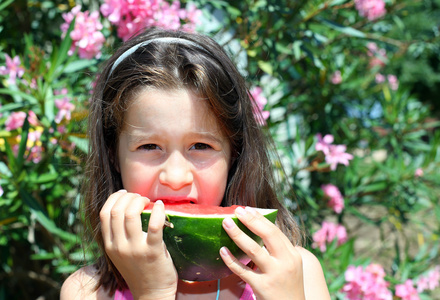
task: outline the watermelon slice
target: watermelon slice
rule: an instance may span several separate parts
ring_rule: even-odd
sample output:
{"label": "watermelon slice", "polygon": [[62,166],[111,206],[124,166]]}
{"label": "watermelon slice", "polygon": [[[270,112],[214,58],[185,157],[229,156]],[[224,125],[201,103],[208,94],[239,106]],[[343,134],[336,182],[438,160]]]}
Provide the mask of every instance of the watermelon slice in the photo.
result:
{"label": "watermelon slice", "polygon": [[[234,213],[237,206],[226,207],[199,205],[186,203],[184,204],[165,204],[165,211],[167,219],[167,224],[163,232],[163,239],[172,258],[180,279],[191,281],[203,281],[216,280],[227,276],[232,273],[220,257],[219,251],[222,246],[226,246],[238,260],[246,264],[250,261],[245,254],[230,238],[222,226],[222,222],[225,217],[231,217],[242,230],[256,241],[262,244],[261,238],[255,235],[238,220]],[[143,211],[141,216],[143,231],[147,232],[149,219],[152,212],[153,202]],[[277,209],[256,209],[274,224],[277,213]]]}

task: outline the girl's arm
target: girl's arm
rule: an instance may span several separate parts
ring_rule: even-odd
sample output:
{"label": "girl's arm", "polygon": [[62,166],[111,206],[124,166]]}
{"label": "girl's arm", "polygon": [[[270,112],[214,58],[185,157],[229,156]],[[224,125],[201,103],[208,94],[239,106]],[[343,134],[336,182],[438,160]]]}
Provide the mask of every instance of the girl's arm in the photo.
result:
{"label": "girl's arm", "polygon": [[219,250],[223,260],[228,267],[251,286],[258,299],[270,300],[287,299],[301,300],[305,299],[310,300],[318,299],[323,300],[330,299],[328,290],[320,263],[313,254],[303,248],[293,246],[287,237],[282,233],[280,229],[251,207],[237,208],[236,214],[240,221],[252,231],[263,239],[265,247],[262,247],[239,229],[231,219],[226,218],[223,223],[225,230],[238,246],[245,252],[258,268],[254,270],[240,263],[226,248]]}

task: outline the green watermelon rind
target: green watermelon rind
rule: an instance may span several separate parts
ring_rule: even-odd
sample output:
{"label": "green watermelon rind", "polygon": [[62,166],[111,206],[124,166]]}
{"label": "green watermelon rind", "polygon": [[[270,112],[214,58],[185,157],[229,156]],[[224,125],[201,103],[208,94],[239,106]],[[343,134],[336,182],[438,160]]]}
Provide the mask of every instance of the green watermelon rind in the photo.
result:
{"label": "green watermelon rind", "polygon": [[[196,215],[186,216],[176,212],[166,212],[168,221],[173,224],[173,228],[165,227],[163,233],[163,239],[172,258],[180,279],[190,281],[207,281],[221,279],[231,274],[230,270],[224,263],[219,253],[221,247],[226,246],[237,259],[246,264],[250,261],[246,255],[232,240],[227,234],[222,225],[223,220],[227,216],[231,217],[241,230],[261,245],[262,245],[262,239],[253,233],[239,221],[235,215]],[[271,209],[258,209],[260,213],[275,224],[277,210]],[[151,211],[144,211],[141,216],[143,231],[147,232]]]}

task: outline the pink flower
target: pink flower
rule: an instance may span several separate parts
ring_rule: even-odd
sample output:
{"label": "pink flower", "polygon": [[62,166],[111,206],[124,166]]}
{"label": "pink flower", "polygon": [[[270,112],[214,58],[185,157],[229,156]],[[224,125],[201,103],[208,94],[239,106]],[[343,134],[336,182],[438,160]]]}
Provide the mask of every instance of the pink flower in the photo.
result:
{"label": "pink flower", "polygon": [[194,32],[197,25],[201,24],[200,18],[202,14],[202,11],[196,8],[198,7],[192,3],[190,3],[187,8],[187,10],[182,10],[181,19],[185,19],[187,23],[182,26],[182,29],[189,32]]}
{"label": "pink flower", "polygon": [[375,78],[375,82],[378,84],[385,82],[386,78],[383,74],[377,73],[379,74],[376,74]]}
{"label": "pink flower", "polygon": [[181,11],[183,11],[180,7],[180,1],[173,1],[171,5],[163,0],[161,7],[161,9],[157,11],[155,16],[156,22],[156,26],[169,29],[176,30],[181,27],[181,16],[185,14]]}
{"label": "pink flower", "polygon": [[424,172],[422,168],[417,168],[414,173],[415,178],[416,177],[420,177],[424,175]]}
{"label": "pink flower", "polygon": [[344,199],[338,188],[334,185],[330,184],[325,184],[327,185],[322,185],[321,188],[322,189],[324,193],[324,197],[329,199],[328,205],[337,213],[341,213],[344,208]]}
{"label": "pink flower", "polygon": [[[64,97],[61,99],[56,99],[55,101],[55,105],[58,109],[58,113],[55,117],[55,121],[58,125],[65,117],[66,121],[71,119],[71,113],[75,108],[75,107],[71,102],[70,104],[71,99],[68,97]],[[57,94],[65,95],[69,92],[65,88],[60,91],[55,91],[54,94],[59,95]]]}
{"label": "pink flower", "polygon": [[330,151],[330,144],[332,144],[334,140],[334,138],[333,136],[328,134],[326,135],[322,138],[322,136],[319,132],[317,135],[318,141],[315,147],[316,152],[317,151],[322,151],[326,156]]}
{"label": "pink flower", "polygon": [[[180,1],[174,1],[170,4],[162,0],[105,0],[100,9],[103,16],[107,17],[111,23],[117,26],[118,36],[125,41],[146,27],[156,26],[174,30],[179,29],[193,31],[195,25],[199,22],[199,18],[201,11],[196,9],[194,5],[189,5],[187,10],[180,8]],[[182,26],[185,21],[187,23]]]}
{"label": "pink flower", "polygon": [[[27,161],[32,161],[32,162],[36,163],[40,162],[42,158],[42,154],[44,153],[44,148],[42,147],[41,136],[43,131],[43,127],[38,127],[35,129],[30,129],[28,133],[28,137],[26,143],[26,151],[25,156]],[[13,145],[12,149],[15,155],[17,155],[18,154],[19,146],[20,145],[17,144]],[[16,141],[20,142],[22,136],[18,136]]]}
{"label": "pink flower", "polygon": [[12,59],[9,55],[5,54],[6,64],[6,66],[0,66],[0,74],[3,75],[9,75],[8,83],[11,84],[15,84],[16,82],[16,77],[21,78],[24,74],[25,70],[24,68],[20,66],[21,62],[19,56],[16,56]]}
{"label": "pink flower", "polygon": [[348,166],[349,164],[349,160],[353,159],[353,155],[346,153],[346,145],[332,145],[334,139],[332,135],[327,135],[322,138],[322,136],[319,132],[317,135],[318,141],[315,147],[315,151],[321,151],[324,153],[326,162],[330,165],[331,170],[335,170],[338,164],[342,164]]}
{"label": "pink flower", "polygon": [[391,74],[387,75],[386,77],[382,74],[378,73],[377,75],[376,73],[375,79],[376,83],[380,84],[381,83],[385,83],[383,82],[388,81],[388,83],[391,89],[393,90],[397,90],[399,86],[399,82],[396,76]]}
{"label": "pink flower", "polygon": [[25,118],[26,118],[26,113],[22,111],[18,112],[12,112],[9,116],[5,122],[6,130],[9,131],[16,130],[14,129],[20,128],[23,126]]}
{"label": "pink flower", "polygon": [[347,233],[345,227],[341,225],[323,221],[321,229],[314,233],[313,238],[313,242],[312,247],[315,248],[319,247],[322,253],[326,251],[326,245],[336,239],[339,246],[347,241]]}
{"label": "pink flower", "polygon": [[337,166],[337,164],[342,164],[346,166],[350,165],[349,164],[349,160],[353,159],[353,155],[350,154],[345,152],[346,150],[346,146],[344,145],[330,145],[330,150],[329,154],[325,157],[327,163],[331,164],[330,165],[331,170],[335,170]]}
{"label": "pink flower", "polygon": [[396,76],[394,75],[387,75],[387,79],[391,89],[393,90],[397,90],[399,85],[399,82]]}
{"label": "pink flower", "polygon": [[414,288],[412,280],[409,279],[403,284],[396,285],[395,290],[395,295],[399,297],[404,300],[420,300],[417,290]]}
{"label": "pink flower", "polygon": [[418,279],[417,284],[417,291],[420,293],[426,290],[433,290],[439,286],[440,282],[440,266],[436,266],[434,269],[429,272],[426,276],[422,276]]}
{"label": "pink flower", "polygon": [[[26,113],[22,111],[18,112],[12,112],[5,122],[6,129],[7,131],[11,131],[16,129],[22,127],[26,118]],[[31,125],[37,126],[38,124],[38,120],[34,112],[29,110],[28,115],[28,120]]]}
{"label": "pink flower", "polygon": [[63,15],[65,22],[61,27],[64,36],[66,33],[72,20],[76,17],[74,29],[71,31],[70,36],[73,42],[68,55],[73,55],[74,51],[78,48],[79,57],[89,59],[101,57],[101,49],[105,41],[104,35],[100,31],[103,27],[99,20],[99,12],[97,11],[91,13],[88,11],[84,12],[80,12],[81,6],[75,6],[70,13],[64,14]]}
{"label": "pink flower", "polygon": [[254,115],[257,121],[260,125],[262,125],[266,124],[265,120],[267,120],[271,112],[267,111],[263,111],[264,107],[267,103],[267,99],[264,97],[263,92],[261,87],[252,87],[254,88],[250,89],[250,95],[252,100],[253,98],[253,103]]}
{"label": "pink flower", "polygon": [[333,73],[331,78],[331,82],[336,85],[341,83],[342,81],[342,79],[341,72],[338,70]]}
{"label": "pink flower", "polygon": [[381,17],[385,15],[386,14],[385,3],[383,0],[355,0],[355,6],[361,16],[364,17],[368,18],[368,20],[372,21]]}
{"label": "pink flower", "polygon": [[392,293],[388,289],[389,283],[384,280],[385,272],[380,264],[371,264],[364,269],[361,265],[357,267],[353,266],[349,266],[345,273],[346,284],[343,286],[342,290],[350,300],[359,300],[363,299],[374,300],[392,300]]}
{"label": "pink flower", "polygon": [[370,42],[368,43],[367,44],[367,50],[368,48],[367,55],[372,58],[370,58],[369,66],[372,68],[376,66],[380,66],[381,67],[385,66],[387,61],[386,50],[382,48],[379,49],[376,43]]}

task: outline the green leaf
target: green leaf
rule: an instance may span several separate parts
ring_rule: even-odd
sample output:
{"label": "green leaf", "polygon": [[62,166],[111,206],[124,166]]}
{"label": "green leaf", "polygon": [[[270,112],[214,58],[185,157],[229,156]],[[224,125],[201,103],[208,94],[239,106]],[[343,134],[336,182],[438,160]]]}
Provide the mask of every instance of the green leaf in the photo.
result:
{"label": "green leaf", "polygon": [[70,63],[65,67],[63,72],[68,74],[69,73],[73,73],[83,69],[89,68],[97,63],[97,60],[91,59],[85,59],[83,60],[76,60]]}
{"label": "green leaf", "polygon": [[36,179],[30,180],[30,182],[38,184],[42,184],[54,181],[55,180],[59,177],[59,174],[57,173],[45,173],[47,174],[38,175]]}
{"label": "green leaf", "polygon": [[55,106],[55,98],[53,94],[53,91],[51,86],[47,86],[49,87],[46,90],[46,94],[44,104],[44,111],[45,115],[50,121],[54,120],[55,116],[54,108]]}
{"label": "green leaf", "polygon": [[14,0],[7,0],[7,1],[1,4],[0,5],[0,11],[4,10],[6,7],[12,3],[13,3]]}
{"label": "green leaf", "polygon": [[237,8],[229,5],[227,6],[226,7],[227,12],[229,15],[229,17],[236,18],[241,15],[241,11]]}
{"label": "green leaf", "polygon": [[389,187],[389,182],[386,180],[382,180],[384,181],[379,181],[370,183],[367,185],[362,186],[358,189],[362,192],[365,193],[369,193],[376,192],[384,190],[388,187]]}
{"label": "green leaf", "polygon": [[319,206],[317,204],[311,197],[306,196],[304,197],[306,201],[311,207],[312,208],[317,210],[318,208],[319,210]]}
{"label": "green leaf", "polygon": [[376,222],[372,220],[366,216],[358,210],[353,206],[350,206],[345,208],[346,211],[351,213],[367,223],[374,225],[376,225]]}
{"label": "green leaf", "polygon": [[23,103],[11,103],[4,105],[0,107],[0,113],[8,111],[14,111],[21,108],[25,107],[25,104]]}
{"label": "green leaf", "polygon": [[322,23],[335,30],[350,36],[362,38],[365,38],[366,36],[364,33],[358,30],[351,27],[349,27],[343,26],[332,21],[326,19],[318,18],[318,20]]}
{"label": "green leaf", "polygon": [[273,67],[271,62],[259,60],[258,63],[259,68],[268,74],[271,75],[273,74]]}
{"label": "green leaf", "polygon": [[24,121],[19,148],[17,156],[17,167],[20,168],[21,168],[24,163],[24,154],[25,154],[28,137],[30,125],[28,119],[28,117],[26,117],[25,122]]}
{"label": "green leaf", "polygon": [[295,41],[294,40],[292,47],[293,47],[293,51],[295,59],[298,60],[300,59],[301,55],[301,47],[303,42],[299,40]]}
{"label": "green leaf", "polygon": [[86,139],[80,138],[72,135],[67,138],[72,142],[74,142],[76,147],[85,153],[88,153],[88,140]]}
{"label": "green leaf", "polygon": [[14,175],[18,170],[17,161],[12,149],[7,139],[4,139],[5,144],[5,149],[9,164],[8,165],[10,170]]}
{"label": "green leaf", "polygon": [[54,49],[54,50],[51,57],[51,65],[45,77],[47,82],[51,83],[55,77],[57,77],[55,73],[58,69],[64,62],[68,56],[68,52],[70,48],[72,43],[72,39],[70,38],[70,34],[73,29],[74,29],[76,18],[74,18],[70,24],[68,29],[63,40],[59,49]]}
{"label": "green leaf", "polygon": [[43,207],[24,189],[20,188],[19,192],[21,197],[33,214],[38,222],[46,229],[50,232],[54,234],[67,241],[74,242],[78,241],[75,235],[68,232],[64,231],[56,226],[54,222],[47,215]]}
{"label": "green leaf", "polygon": [[[21,92],[22,91],[7,89],[3,88],[1,89],[0,90],[0,94],[5,94],[13,96],[20,97],[30,102],[30,104],[38,104],[38,100],[36,98],[29,94]],[[21,108],[22,107],[25,105],[21,104]]]}

